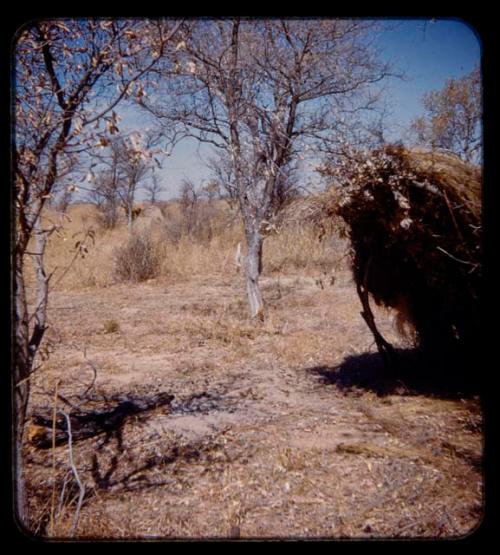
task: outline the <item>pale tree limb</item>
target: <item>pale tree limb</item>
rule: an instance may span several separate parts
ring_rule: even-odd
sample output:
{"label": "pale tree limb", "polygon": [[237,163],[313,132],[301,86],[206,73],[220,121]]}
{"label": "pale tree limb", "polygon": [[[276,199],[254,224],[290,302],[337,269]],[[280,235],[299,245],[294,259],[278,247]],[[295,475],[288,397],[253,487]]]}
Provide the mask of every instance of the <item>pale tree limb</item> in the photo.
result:
{"label": "pale tree limb", "polygon": [[463,260],[462,260],[454,256],[441,247],[437,245],[436,249],[442,252],[454,260],[460,263],[476,267],[479,265]]}
{"label": "pale tree limb", "polygon": [[50,535],[53,536],[54,534],[54,515],[55,507],[56,485],[56,473],[55,469],[56,461],[55,453],[56,441],[56,424],[57,406],[58,392],[59,380],[57,380],[55,385],[53,406],[52,429],[52,476],[53,480],[52,495],[51,503],[50,524]]}
{"label": "pale tree limb", "polygon": [[71,422],[68,413],[63,411],[59,411],[64,417],[66,421],[67,426],[68,442],[68,448],[69,460],[70,466],[76,481],[79,487],[80,491],[77,506],[75,512],[71,534],[73,537],[75,534],[77,529],[80,512],[83,500],[85,493],[85,487],[81,480],[75,465],[73,457],[73,446],[72,437]]}
{"label": "pale tree limb", "polygon": [[58,507],[56,513],[56,518],[60,518],[62,512],[64,500],[64,496],[66,491],[66,487],[69,480],[70,474],[71,476],[71,470],[70,472],[69,470],[64,479],[63,484],[61,491],[61,494],[60,494]]}

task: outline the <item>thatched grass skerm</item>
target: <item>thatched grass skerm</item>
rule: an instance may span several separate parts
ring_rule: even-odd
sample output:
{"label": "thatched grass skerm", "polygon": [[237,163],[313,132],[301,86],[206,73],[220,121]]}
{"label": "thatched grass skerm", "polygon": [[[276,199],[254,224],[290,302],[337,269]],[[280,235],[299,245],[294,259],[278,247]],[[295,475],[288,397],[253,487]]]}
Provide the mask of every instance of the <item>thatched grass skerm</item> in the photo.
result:
{"label": "thatched grass skerm", "polygon": [[138,282],[157,277],[161,271],[162,255],[160,246],[153,238],[150,230],[146,230],[136,233],[132,233],[125,244],[115,249],[114,258],[114,278],[119,282],[127,281],[134,282]]}
{"label": "thatched grass skerm", "polygon": [[399,146],[389,146],[367,154],[355,153],[347,163],[326,165],[322,171],[334,181],[323,211],[341,216],[347,225],[347,234],[351,241],[353,274],[357,285],[364,285],[377,304],[397,309],[400,328],[406,326],[413,331],[416,341],[425,351],[435,353],[464,353],[478,346],[480,321],[479,300],[481,277],[481,171],[476,167],[465,163],[450,153],[438,151],[408,150]]}

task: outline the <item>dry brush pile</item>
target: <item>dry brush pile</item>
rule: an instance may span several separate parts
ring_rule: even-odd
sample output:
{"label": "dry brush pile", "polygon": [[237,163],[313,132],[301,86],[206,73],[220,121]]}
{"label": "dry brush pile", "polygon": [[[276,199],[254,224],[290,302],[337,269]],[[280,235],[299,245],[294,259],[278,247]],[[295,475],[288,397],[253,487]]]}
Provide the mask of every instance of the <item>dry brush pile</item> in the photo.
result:
{"label": "dry brush pile", "polygon": [[463,162],[451,153],[408,149],[398,146],[388,146],[368,154],[354,154],[350,160],[339,165],[326,165],[321,171],[334,183],[321,202],[320,216],[341,217],[346,225],[345,231],[351,243],[353,273],[356,284],[371,295],[377,304],[396,309],[400,327],[411,331],[417,344],[427,353],[468,353],[477,348],[479,338],[481,270],[481,174],[479,169]]}

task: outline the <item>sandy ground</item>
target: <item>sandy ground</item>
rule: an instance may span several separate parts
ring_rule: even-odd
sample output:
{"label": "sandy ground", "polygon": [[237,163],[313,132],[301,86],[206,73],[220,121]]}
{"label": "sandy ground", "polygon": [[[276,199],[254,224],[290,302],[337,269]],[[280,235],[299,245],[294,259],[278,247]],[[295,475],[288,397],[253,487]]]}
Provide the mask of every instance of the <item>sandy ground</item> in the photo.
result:
{"label": "sandy ground", "polygon": [[[75,536],[90,538],[223,538],[457,537],[470,533],[481,521],[483,501],[481,408],[478,397],[469,393],[432,389],[416,381],[380,378],[381,367],[372,337],[360,315],[359,302],[348,272],[340,272],[333,285],[302,276],[268,277],[261,281],[269,312],[266,322],[256,327],[248,320],[242,276],[210,277],[172,285],[156,282],[51,294],[49,316],[52,327],[47,336],[48,358],[33,380],[32,414],[50,414],[55,384],[65,400],[86,410],[111,409],[126,401],[139,404],[163,392],[174,394],[174,401],[127,415],[117,428],[73,443],[74,461],[86,490]],[[71,532],[78,490],[69,470],[67,444],[51,450],[29,445],[26,450],[31,529],[40,535],[69,536]],[[392,315],[377,309],[377,321],[386,338],[403,348],[395,333]],[[93,378],[92,364],[98,372],[93,387],[82,397]],[[76,411],[60,399],[59,409]],[[49,523],[53,491],[53,526]]]}

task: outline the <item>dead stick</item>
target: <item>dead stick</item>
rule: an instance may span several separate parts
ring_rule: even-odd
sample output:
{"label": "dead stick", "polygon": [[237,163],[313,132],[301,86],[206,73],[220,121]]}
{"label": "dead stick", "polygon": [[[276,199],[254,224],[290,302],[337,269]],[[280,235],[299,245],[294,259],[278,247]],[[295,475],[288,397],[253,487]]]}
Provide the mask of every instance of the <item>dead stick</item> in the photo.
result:
{"label": "dead stick", "polygon": [[86,396],[89,391],[91,391],[95,384],[97,377],[97,369],[95,365],[86,357],[86,348],[84,348],[83,354],[84,358],[88,365],[92,368],[93,372],[93,378],[91,383],[87,388],[84,393],[80,395],[80,399]]}
{"label": "dead stick", "polygon": [[66,488],[71,472],[70,474],[69,470],[64,479],[63,484],[61,491],[58,507],[56,514],[56,517],[59,518],[62,514],[64,498]]}
{"label": "dead stick", "polygon": [[361,314],[373,335],[379,351],[387,368],[391,367],[395,358],[395,351],[391,344],[385,340],[385,339],[379,331],[376,325],[374,316],[369,303],[368,277],[373,255],[371,252],[366,265],[366,266],[363,278],[363,284],[357,283],[356,287],[358,295],[362,304],[363,310]]}
{"label": "dead stick", "polygon": [[80,511],[84,496],[85,492],[85,487],[81,481],[73,459],[72,442],[72,438],[71,423],[69,415],[65,411],[60,411],[66,419],[67,426],[68,440],[68,449],[70,465],[80,490],[78,502],[73,522],[73,526],[71,531],[71,535],[74,536],[75,535],[78,523]]}
{"label": "dead stick", "polygon": [[56,458],[55,453],[56,441],[56,424],[57,406],[58,392],[59,380],[57,380],[55,386],[53,406],[52,423],[52,476],[53,482],[52,495],[51,506],[50,521],[50,525],[51,537],[54,533],[54,520],[55,502],[56,480],[55,472]]}

